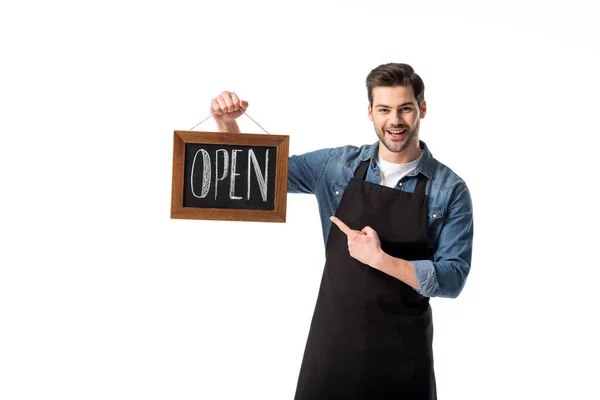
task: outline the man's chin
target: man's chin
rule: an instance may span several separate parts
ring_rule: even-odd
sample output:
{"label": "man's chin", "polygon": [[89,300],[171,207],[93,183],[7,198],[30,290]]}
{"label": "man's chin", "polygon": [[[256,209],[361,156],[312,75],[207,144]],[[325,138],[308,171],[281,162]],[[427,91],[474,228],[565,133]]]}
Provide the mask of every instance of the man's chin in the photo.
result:
{"label": "man's chin", "polygon": [[393,141],[386,138],[385,137],[382,141],[383,145],[391,152],[397,153],[402,151],[405,150],[406,146],[405,147],[406,140],[397,140]]}

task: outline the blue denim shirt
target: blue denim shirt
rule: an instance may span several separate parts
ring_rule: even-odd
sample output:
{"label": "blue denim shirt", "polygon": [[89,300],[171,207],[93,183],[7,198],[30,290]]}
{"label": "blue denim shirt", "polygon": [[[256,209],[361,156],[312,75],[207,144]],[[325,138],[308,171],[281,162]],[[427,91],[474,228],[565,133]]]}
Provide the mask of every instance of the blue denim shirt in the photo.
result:
{"label": "blue denim shirt", "polygon": [[[449,168],[433,158],[425,143],[421,141],[420,145],[423,150],[422,156],[415,170],[398,182],[396,189],[414,193],[418,174],[424,174],[428,179],[425,193],[428,197],[428,233],[429,247],[435,251],[431,260],[412,260],[419,285],[419,293],[428,297],[437,296],[455,298],[461,292],[470,269],[472,250],[473,228],[473,217],[470,193],[464,181]],[[365,145],[360,147],[348,146],[319,150],[289,157],[288,193],[308,193],[316,195],[322,224],[323,238],[326,245],[331,225],[330,216],[334,215],[347,185],[361,161],[371,160],[365,180],[374,183],[380,184],[380,171],[375,159],[378,150],[379,141],[372,145]]]}

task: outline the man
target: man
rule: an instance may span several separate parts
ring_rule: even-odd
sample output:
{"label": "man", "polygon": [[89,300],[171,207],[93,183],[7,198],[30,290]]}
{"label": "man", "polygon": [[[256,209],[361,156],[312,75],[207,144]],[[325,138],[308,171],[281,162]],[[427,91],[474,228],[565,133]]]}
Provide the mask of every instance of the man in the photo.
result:
{"label": "man", "polygon": [[[326,262],[296,390],[296,400],[343,399],[436,399],[432,349],[433,326],[429,298],[435,296],[455,298],[461,292],[470,269],[473,229],[471,198],[465,182],[446,166],[434,159],[424,142],[419,140],[420,120],[425,117],[427,109],[423,82],[410,65],[391,63],[378,66],[367,77],[368,113],[379,139],[375,144],[360,147],[348,146],[321,150],[290,157],[288,193],[315,193],[318,202],[326,248]],[[224,92],[211,102],[211,111],[220,131],[240,132],[235,120],[249,106],[234,93]],[[331,221],[338,227],[331,230]]]}

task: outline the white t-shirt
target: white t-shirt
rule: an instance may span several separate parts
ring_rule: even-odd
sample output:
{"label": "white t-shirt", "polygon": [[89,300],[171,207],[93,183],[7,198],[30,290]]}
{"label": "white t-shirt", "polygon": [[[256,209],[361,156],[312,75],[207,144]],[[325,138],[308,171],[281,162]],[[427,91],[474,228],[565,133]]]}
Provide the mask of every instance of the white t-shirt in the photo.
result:
{"label": "white t-shirt", "polygon": [[411,172],[415,169],[423,153],[422,152],[418,159],[405,164],[399,164],[393,163],[386,161],[378,155],[376,157],[376,162],[379,166],[381,174],[381,185],[383,185],[391,188],[395,188],[400,180]]}

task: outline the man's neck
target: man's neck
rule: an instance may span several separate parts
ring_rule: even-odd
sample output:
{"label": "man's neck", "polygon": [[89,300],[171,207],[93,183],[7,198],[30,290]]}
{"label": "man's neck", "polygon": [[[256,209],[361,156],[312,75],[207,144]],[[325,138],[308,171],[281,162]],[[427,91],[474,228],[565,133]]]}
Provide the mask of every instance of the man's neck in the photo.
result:
{"label": "man's neck", "polygon": [[415,144],[406,149],[401,152],[390,152],[380,141],[379,146],[378,155],[387,162],[399,164],[405,164],[413,161],[419,158],[423,151],[419,146],[419,142],[417,139]]}

